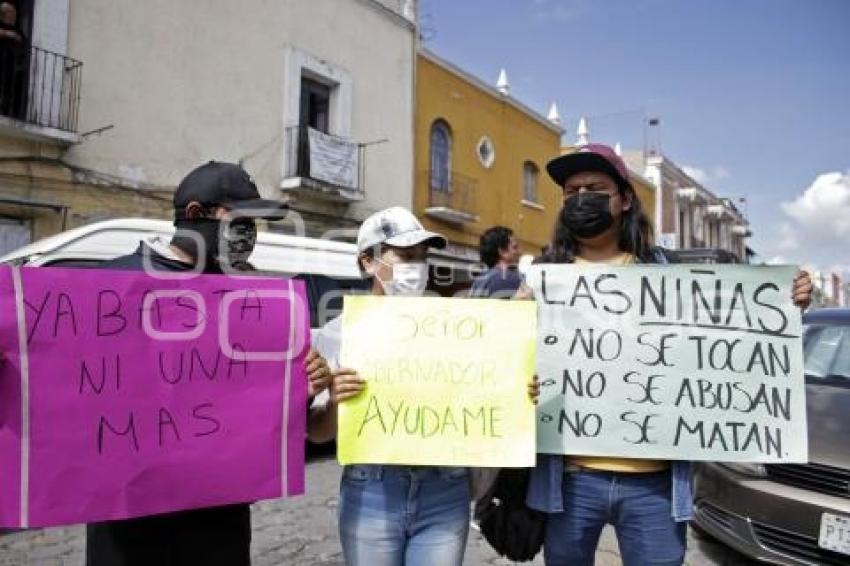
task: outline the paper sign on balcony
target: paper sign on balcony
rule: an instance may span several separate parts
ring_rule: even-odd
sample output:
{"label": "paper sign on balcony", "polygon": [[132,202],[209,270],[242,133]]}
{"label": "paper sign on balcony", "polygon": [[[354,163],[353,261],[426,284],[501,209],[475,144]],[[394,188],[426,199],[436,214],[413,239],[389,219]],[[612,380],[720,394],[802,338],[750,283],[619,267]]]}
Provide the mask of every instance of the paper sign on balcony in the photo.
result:
{"label": "paper sign on balcony", "polygon": [[352,189],[358,189],[359,157],[357,144],[353,142],[325,134],[308,127],[310,164],[310,178],[321,180],[331,184]]}
{"label": "paper sign on balcony", "polygon": [[800,312],[790,301],[794,266],[727,266],[715,265],[633,266],[536,265],[526,275],[538,305],[537,373],[542,386],[538,409],[538,453],[661,459],[763,462],[805,462],[807,458],[807,429]]}

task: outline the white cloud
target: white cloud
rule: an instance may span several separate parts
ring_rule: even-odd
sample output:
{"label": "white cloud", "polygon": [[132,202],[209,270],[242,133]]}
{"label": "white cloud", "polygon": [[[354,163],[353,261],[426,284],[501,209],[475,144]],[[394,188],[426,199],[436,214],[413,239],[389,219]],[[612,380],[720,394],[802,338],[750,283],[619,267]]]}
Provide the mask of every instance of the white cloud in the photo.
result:
{"label": "white cloud", "polygon": [[819,175],[812,184],[801,193],[794,201],[781,203],[782,210],[794,223],[793,228],[799,233],[797,240],[813,244],[822,243],[829,244],[850,236],[850,171],[844,173],[832,172]]}
{"label": "white cloud", "polygon": [[764,256],[771,258],[770,262],[780,259],[787,263],[803,264],[808,271],[841,274],[850,281],[850,251],[847,244],[850,239],[850,171],[825,173],[817,176],[814,181],[793,199],[779,204],[782,217],[775,224],[762,227],[767,231],[767,240],[763,245]]}

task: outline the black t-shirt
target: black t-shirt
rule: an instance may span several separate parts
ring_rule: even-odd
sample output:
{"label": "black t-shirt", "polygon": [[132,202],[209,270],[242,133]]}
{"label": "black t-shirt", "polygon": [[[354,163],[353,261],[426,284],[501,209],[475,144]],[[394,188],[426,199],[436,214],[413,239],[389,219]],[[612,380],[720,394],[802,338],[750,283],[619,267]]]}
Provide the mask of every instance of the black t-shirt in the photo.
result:
{"label": "black t-shirt", "polygon": [[[166,257],[159,253],[152,247],[144,242],[140,242],[139,247],[131,254],[118,257],[100,264],[98,268],[108,269],[131,270],[136,270],[140,271],[144,270],[146,263],[152,266],[155,270],[171,272],[190,271],[194,269],[194,266],[185,262]],[[213,264],[207,266],[203,273],[210,274],[221,274],[222,272],[217,265]]]}
{"label": "black t-shirt", "polygon": [[[190,510],[138,518],[89,524],[87,529],[86,566],[148,566],[152,564],[168,564],[172,566],[194,566],[201,563],[207,566],[249,566],[251,529],[249,504],[230,505]],[[190,264],[164,256],[142,241],[135,252],[100,264],[97,268],[123,270],[143,270],[147,264],[159,271],[179,272],[193,270]],[[212,265],[203,271],[208,274],[221,274],[217,265]]]}

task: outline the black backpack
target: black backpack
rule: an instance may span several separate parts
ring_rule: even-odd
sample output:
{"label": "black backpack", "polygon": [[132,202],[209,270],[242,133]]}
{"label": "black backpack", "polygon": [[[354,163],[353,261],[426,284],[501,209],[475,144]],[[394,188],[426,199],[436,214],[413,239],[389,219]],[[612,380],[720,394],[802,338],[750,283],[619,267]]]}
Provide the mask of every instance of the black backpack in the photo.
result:
{"label": "black backpack", "polygon": [[474,515],[478,521],[481,533],[494,550],[500,555],[514,561],[524,562],[532,560],[539,552],[544,542],[546,514],[528,507],[525,502],[531,469],[525,468],[514,469],[506,468],[500,470],[494,485],[485,497],[477,502]]}

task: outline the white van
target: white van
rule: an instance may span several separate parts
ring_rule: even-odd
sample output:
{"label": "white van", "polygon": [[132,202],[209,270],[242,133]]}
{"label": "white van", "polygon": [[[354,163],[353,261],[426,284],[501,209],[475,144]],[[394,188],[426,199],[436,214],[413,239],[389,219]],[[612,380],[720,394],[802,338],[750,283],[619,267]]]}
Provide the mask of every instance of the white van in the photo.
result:
{"label": "white van", "polygon": [[[366,288],[356,263],[356,246],[352,243],[292,236],[269,232],[260,232],[250,262],[261,272],[300,279],[306,283],[311,313],[311,324],[315,329],[341,309],[341,294]],[[104,261],[134,252],[141,241],[153,236],[159,236],[169,240],[174,231],[173,223],[163,220],[136,218],[122,218],[93,223],[43,239],[20,248],[0,258],[0,263],[29,266],[92,267]]]}

